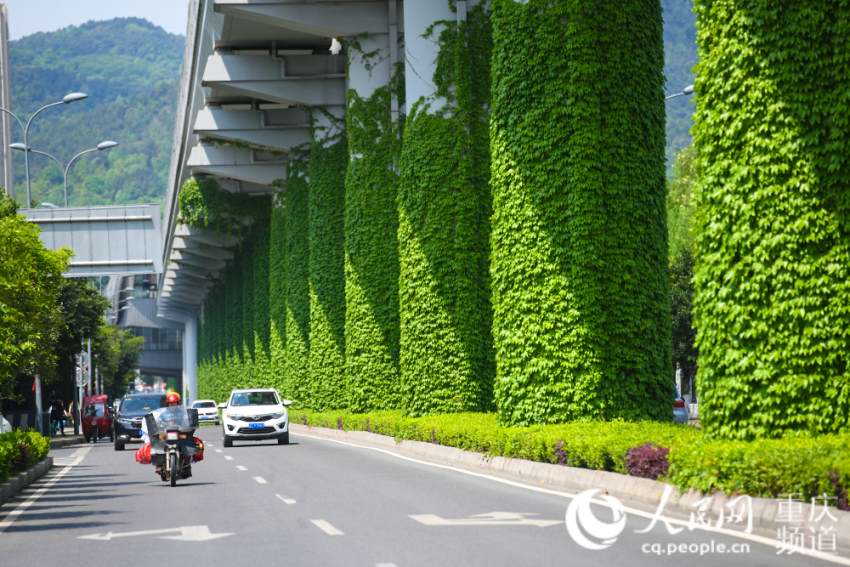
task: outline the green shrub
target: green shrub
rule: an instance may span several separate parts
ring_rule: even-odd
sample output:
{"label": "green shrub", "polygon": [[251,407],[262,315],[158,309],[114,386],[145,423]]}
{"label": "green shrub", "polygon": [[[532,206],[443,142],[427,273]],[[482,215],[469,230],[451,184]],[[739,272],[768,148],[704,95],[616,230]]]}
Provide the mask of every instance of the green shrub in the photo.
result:
{"label": "green shrub", "polygon": [[777,437],[785,431],[838,432],[850,429],[850,196],[850,103],[847,78],[850,71],[846,42],[850,29],[850,6],[845,4],[798,2],[697,0],[698,41],[697,104],[693,128],[698,166],[694,315],[699,353],[698,387],[703,425],[709,434],[728,438]]}
{"label": "green shrub", "polygon": [[4,482],[8,478],[27,469],[45,458],[49,452],[50,444],[48,438],[34,431],[22,431],[16,430],[9,433],[0,434],[0,482]]}
{"label": "green shrub", "polygon": [[683,489],[692,488],[705,492],[721,491],[729,494],[744,493],[754,496],[781,497],[791,495],[805,500],[825,494],[836,499],[834,503],[847,510],[847,492],[850,487],[850,434],[809,436],[791,434],[781,439],[764,439],[756,441],[728,441],[704,439],[677,448],[671,452],[669,480]]}
{"label": "green shrub", "polygon": [[589,418],[665,419],[669,417],[672,384],[665,192],[662,16],[658,0],[622,2],[578,2],[570,0],[495,0],[492,4],[493,45],[490,137],[493,202],[491,263],[496,361],[495,395],[501,421],[507,424],[549,423]]}

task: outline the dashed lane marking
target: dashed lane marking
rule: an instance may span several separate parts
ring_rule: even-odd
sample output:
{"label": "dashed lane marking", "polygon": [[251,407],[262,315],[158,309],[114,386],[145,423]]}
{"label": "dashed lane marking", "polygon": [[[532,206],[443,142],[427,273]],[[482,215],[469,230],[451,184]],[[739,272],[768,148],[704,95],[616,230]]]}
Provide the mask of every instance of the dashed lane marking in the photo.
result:
{"label": "dashed lane marking", "polygon": [[296,504],[296,503],[295,499],[287,498],[279,494],[276,494],[276,497],[281,501],[288,505],[292,505]]}
{"label": "dashed lane marking", "polygon": [[325,520],[321,519],[317,519],[309,521],[324,532],[328,535],[333,536],[337,536],[344,535],[342,531],[341,531]]}

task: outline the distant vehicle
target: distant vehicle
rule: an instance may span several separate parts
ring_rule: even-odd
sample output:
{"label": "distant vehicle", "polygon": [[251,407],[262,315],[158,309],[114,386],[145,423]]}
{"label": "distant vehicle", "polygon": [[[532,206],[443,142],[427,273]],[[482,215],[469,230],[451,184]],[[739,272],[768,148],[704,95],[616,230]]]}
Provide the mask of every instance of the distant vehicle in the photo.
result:
{"label": "distant vehicle", "polygon": [[683,397],[678,392],[673,403],[673,419],[674,423],[685,424],[689,423],[689,412],[687,404]]}
{"label": "distant vehicle", "polygon": [[114,420],[114,447],[116,451],[123,451],[127,442],[141,441],[142,436],[141,427],[145,415],[158,408],[165,407],[166,394],[162,393],[140,393],[125,395]]}
{"label": "distant vehicle", "polygon": [[108,402],[108,398],[105,394],[96,396],[91,396],[83,398],[82,432],[86,442],[96,443],[100,438],[109,437],[111,441],[114,440],[113,421],[113,414]]}
{"label": "distant vehicle", "polygon": [[200,423],[213,421],[218,426],[220,423],[218,411],[218,407],[214,400],[197,400],[192,403],[191,407],[198,410],[198,418]]}
{"label": "distant vehicle", "polygon": [[8,433],[12,431],[12,427],[9,421],[4,417],[0,413],[0,434],[4,433]]}
{"label": "distant vehicle", "polygon": [[228,401],[218,405],[223,409],[222,416],[222,427],[225,447],[232,447],[233,441],[277,439],[278,444],[289,444],[288,415],[286,407],[292,403],[288,400],[282,400],[275,389],[241,389],[232,391]]}

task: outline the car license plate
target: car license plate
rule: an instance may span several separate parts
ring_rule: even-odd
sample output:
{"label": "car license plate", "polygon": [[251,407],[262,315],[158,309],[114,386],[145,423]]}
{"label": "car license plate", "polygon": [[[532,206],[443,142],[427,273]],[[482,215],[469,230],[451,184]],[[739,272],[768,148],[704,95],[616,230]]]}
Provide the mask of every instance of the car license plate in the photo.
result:
{"label": "car license plate", "polygon": [[178,438],[178,432],[174,431],[168,431],[166,436],[167,440],[177,440]]}
{"label": "car license plate", "polygon": [[264,427],[263,423],[250,423],[249,426],[250,429],[260,429]]}

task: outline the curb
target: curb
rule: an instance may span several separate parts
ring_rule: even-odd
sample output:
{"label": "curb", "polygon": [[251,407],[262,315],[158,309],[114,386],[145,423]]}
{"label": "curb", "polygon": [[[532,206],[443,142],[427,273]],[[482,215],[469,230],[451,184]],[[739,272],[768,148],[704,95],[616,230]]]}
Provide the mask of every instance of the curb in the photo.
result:
{"label": "curb", "polygon": [[50,448],[52,449],[61,448],[73,445],[83,444],[85,441],[83,436],[75,435],[61,437],[52,437],[50,440]]}
{"label": "curb", "polygon": [[[315,436],[381,448],[397,454],[479,473],[484,473],[536,487],[572,492],[595,489],[615,497],[628,506],[653,515],[656,511],[666,487],[671,493],[663,511],[664,515],[687,521],[700,510],[714,523],[721,513],[732,511],[732,506],[726,506],[741,495],[728,495],[719,492],[709,496],[694,490],[683,493],[673,486],[663,482],[611,472],[579,468],[507,457],[495,457],[447,446],[408,440],[396,441],[393,437],[362,431],[345,431],[290,423],[293,433],[308,433]],[[791,530],[795,526],[818,533],[821,528],[834,531],[838,548],[845,554],[850,548],[850,512],[829,508],[829,513],[837,520],[833,523],[827,515],[818,522],[807,521],[812,513],[816,518],[823,510],[822,505],[813,508],[811,504],[802,503],[794,510],[803,521],[797,522],[783,521],[783,516],[789,516],[788,500],[752,497],[752,534],[775,539],[781,529]],[[705,498],[710,498],[709,507],[699,509]]]}
{"label": "curb", "polygon": [[49,469],[53,466],[53,458],[48,456],[27,470],[8,480],[0,485],[0,505],[4,504],[13,498],[25,488],[46,474]]}

